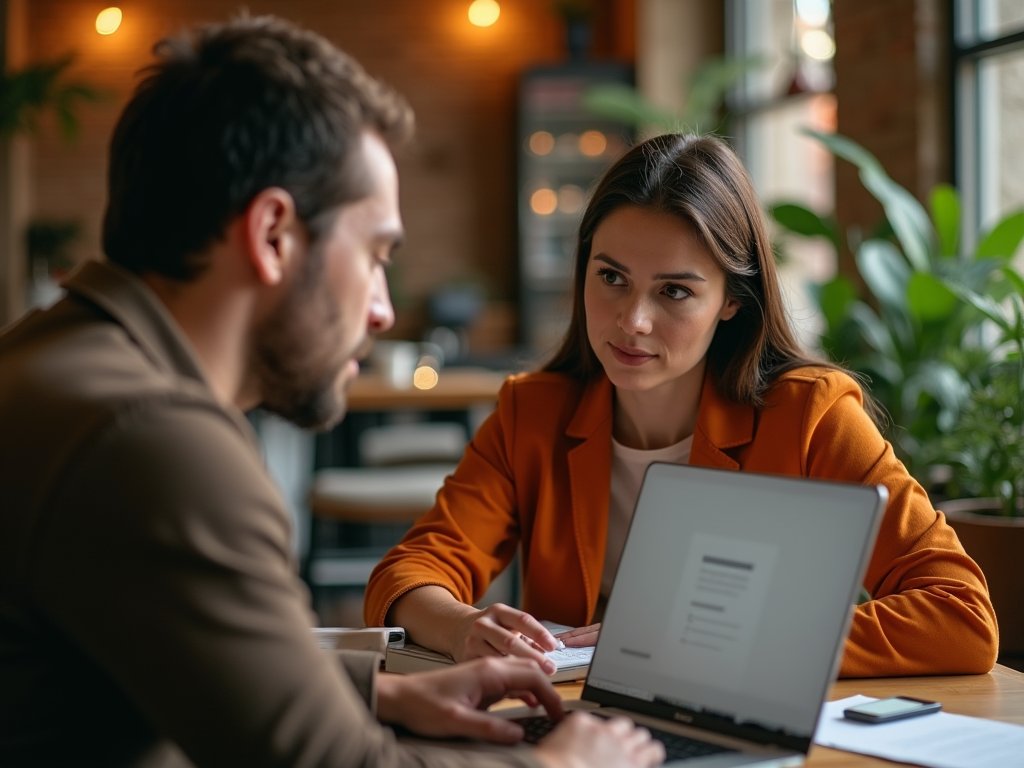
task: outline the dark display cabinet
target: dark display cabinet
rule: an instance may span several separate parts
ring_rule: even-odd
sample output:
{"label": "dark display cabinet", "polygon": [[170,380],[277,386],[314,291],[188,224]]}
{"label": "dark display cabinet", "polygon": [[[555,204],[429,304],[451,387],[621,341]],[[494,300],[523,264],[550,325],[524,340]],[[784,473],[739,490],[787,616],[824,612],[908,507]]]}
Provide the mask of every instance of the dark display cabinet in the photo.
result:
{"label": "dark display cabinet", "polygon": [[627,149],[633,139],[630,128],[614,120],[596,116],[583,107],[584,94],[595,84],[631,84],[633,74],[627,66],[615,64],[579,62],[556,67],[535,68],[525,73],[521,81],[519,106],[518,197],[520,304],[522,341],[536,357],[546,357],[557,344],[568,323],[571,307],[571,273],[578,225],[589,194],[604,170]]}

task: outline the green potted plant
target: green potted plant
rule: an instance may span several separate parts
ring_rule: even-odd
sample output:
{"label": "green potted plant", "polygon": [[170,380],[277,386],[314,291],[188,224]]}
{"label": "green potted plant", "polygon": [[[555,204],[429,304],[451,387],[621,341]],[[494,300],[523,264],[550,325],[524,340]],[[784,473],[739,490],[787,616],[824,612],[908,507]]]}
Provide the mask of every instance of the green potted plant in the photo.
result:
{"label": "green potted plant", "polygon": [[[1017,596],[1016,561],[1024,551],[1024,308],[1024,281],[1009,261],[1024,239],[1024,211],[1007,215],[979,238],[973,253],[960,254],[960,201],[954,188],[942,184],[931,193],[929,211],[888,176],[874,157],[847,138],[811,133],[835,154],[857,166],[864,184],[882,204],[887,219],[866,240],[850,239],[862,285],[842,275],[817,288],[816,294],[826,323],[821,346],[831,357],[870,378],[872,392],[893,419],[888,435],[912,472],[928,487],[941,480],[935,505],[945,513],[965,547],[986,574],[1001,627],[1001,653],[1007,656],[1024,655],[1024,612]],[[841,238],[833,219],[789,202],[772,208],[776,221],[791,233],[828,239],[838,249]],[[949,501],[949,495],[972,497]]]}
{"label": "green potted plant", "polygon": [[617,120],[637,130],[652,130],[678,132],[714,132],[723,121],[723,109],[726,95],[743,76],[763,66],[765,62],[764,57],[754,56],[743,58],[713,57],[705,59],[689,79],[687,102],[680,112],[665,109],[650,102],[634,87],[621,84],[606,84],[591,86],[584,95],[584,106],[594,114]]}
{"label": "green potted plant", "polygon": [[22,131],[31,132],[35,131],[38,115],[48,109],[53,111],[64,136],[69,139],[76,137],[79,127],[77,105],[82,102],[98,102],[106,97],[103,92],[83,82],[65,82],[64,76],[74,60],[74,55],[70,54],[57,60],[32,64],[20,69],[0,73],[0,135],[11,135]]}

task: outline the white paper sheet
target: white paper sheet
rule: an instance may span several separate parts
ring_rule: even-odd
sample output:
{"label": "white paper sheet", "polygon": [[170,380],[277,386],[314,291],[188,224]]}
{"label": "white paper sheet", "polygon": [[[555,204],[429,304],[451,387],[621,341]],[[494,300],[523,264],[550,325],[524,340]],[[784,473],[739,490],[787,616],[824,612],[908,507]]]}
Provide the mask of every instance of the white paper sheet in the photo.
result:
{"label": "white paper sheet", "polygon": [[858,695],[837,701],[824,703],[814,742],[825,746],[932,768],[1007,768],[1024,766],[1024,727],[995,721],[941,712],[882,724],[867,724],[843,718],[843,709],[877,699]]}

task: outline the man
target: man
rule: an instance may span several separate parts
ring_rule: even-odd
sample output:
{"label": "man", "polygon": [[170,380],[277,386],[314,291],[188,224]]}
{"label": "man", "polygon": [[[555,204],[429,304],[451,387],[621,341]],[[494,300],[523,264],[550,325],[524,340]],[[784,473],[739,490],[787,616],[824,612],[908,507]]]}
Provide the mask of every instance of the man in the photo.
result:
{"label": "man", "polygon": [[68,296],[50,310],[29,315],[0,339],[0,765],[259,766],[542,765],[652,765],[663,753],[644,731],[587,717],[570,717],[538,749],[480,753],[401,745],[373,717],[427,736],[470,736],[508,744],[521,738],[521,729],[482,712],[484,706],[511,691],[561,717],[559,699],[535,662],[508,658],[416,677],[376,676],[377,656],[342,655],[339,662],[316,650],[306,596],[289,560],[287,515],[260,462],[243,410],[260,405],[306,427],[330,427],[344,414],[345,392],[371,337],[394,322],[383,270],[402,237],[395,167],[388,144],[408,132],[412,120],[404,103],[320,37],[271,18],[245,19],[158,44],[158,57],[119,120],[111,143],[108,205],[102,233],[107,262],[89,264],[68,280]]}

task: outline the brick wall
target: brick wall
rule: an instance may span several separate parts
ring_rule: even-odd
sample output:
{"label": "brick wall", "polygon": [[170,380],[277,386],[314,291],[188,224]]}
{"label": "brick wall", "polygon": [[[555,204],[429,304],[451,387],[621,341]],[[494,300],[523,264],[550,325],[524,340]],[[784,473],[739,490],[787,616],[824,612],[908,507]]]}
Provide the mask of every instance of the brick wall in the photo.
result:
{"label": "brick wall", "polygon": [[[400,156],[401,194],[408,237],[393,279],[400,321],[398,332],[414,332],[424,296],[445,281],[472,276],[484,277],[496,299],[514,300],[516,279],[515,174],[514,162],[515,100],[518,74],[526,67],[563,59],[562,26],[552,13],[550,0],[501,0],[502,16],[492,28],[471,27],[466,16],[470,0],[390,0],[384,3],[361,0],[247,0],[250,13],[277,13],[318,31],[358,58],[371,73],[384,79],[407,97],[418,114],[418,135],[414,146]],[[109,3],[78,0],[31,0],[28,11],[29,51],[33,59],[51,59],[73,50],[79,52],[73,75],[107,89],[112,97],[102,105],[82,109],[83,129],[78,142],[66,145],[48,128],[35,140],[32,209],[35,216],[81,219],[87,230],[76,255],[83,258],[99,255],[99,225],[105,203],[106,147],[112,127],[135,82],[133,73],[148,62],[151,44],[159,38],[193,22],[224,20],[240,8],[239,0],[121,0],[124,22],[116,34],[103,38],[94,31],[95,15]],[[633,0],[601,0],[593,54],[629,59],[633,53]]]}
{"label": "brick wall", "polygon": [[[949,48],[950,3],[945,0],[838,0],[833,5],[837,50],[835,60],[838,113],[838,132],[862,144],[878,158],[891,176],[925,203],[933,185],[953,178],[950,165]],[[874,198],[862,188],[854,167],[840,160],[836,169],[836,210],[842,228],[858,224],[865,232],[881,219],[881,210]]]}

